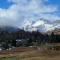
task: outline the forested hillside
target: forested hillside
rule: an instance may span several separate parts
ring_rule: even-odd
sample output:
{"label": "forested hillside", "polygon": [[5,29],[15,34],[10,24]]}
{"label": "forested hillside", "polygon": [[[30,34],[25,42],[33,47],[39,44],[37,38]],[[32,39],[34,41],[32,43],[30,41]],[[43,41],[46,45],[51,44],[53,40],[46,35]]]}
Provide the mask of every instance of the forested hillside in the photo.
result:
{"label": "forested hillside", "polygon": [[41,33],[37,31],[31,31],[33,32],[25,31],[20,29],[19,31],[13,32],[1,31],[0,34],[0,44],[1,46],[6,48],[6,49],[13,46],[16,47],[23,46],[27,47],[28,46],[32,46],[36,44],[39,45],[47,43],[59,43],[60,41],[60,33],[59,35],[60,31],[60,30],[55,29],[55,30],[50,32],[50,34],[46,33]]}

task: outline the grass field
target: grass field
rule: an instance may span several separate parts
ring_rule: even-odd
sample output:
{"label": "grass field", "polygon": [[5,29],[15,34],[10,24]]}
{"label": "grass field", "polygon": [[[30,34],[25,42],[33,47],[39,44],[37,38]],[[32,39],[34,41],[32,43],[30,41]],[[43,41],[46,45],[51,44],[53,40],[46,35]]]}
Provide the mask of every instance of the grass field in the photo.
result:
{"label": "grass field", "polygon": [[60,60],[60,51],[49,51],[45,50],[47,51],[43,50],[39,50],[36,48],[15,48],[17,49],[13,49],[10,51],[4,51],[0,52],[1,53],[0,56],[0,60]]}

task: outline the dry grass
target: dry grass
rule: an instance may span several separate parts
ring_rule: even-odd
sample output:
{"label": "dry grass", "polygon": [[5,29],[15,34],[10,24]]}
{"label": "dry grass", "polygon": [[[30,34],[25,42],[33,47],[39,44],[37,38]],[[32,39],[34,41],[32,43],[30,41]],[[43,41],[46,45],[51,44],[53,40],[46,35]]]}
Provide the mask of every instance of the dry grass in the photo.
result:
{"label": "dry grass", "polygon": [[[0,55],[0,60],[60,60],[60,51],[37,50],[36,48],[18,48],[18,49],[14,50],[15,53],[12,54],[12,53],[9,53],[9,54],[2,54],[2,55]],[[19,51],[15,51],[19,49]],[[21,52],[21,50],[23,51]],[[7,53],[7,50],[6,53]],[[10,51],[10,52],[12,52]],[[22,50],[23,49],[23,50]]]}

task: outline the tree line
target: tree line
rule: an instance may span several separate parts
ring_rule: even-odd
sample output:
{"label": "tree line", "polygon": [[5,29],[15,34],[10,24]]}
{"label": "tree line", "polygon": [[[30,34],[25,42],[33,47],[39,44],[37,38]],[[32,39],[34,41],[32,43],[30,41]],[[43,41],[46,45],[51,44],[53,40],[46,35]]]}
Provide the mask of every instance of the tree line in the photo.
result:
{"label": "tree line", "polygon": [[[7,44],[12,44],[11,45],[16,47],[16,40],[19,39],[25,39],[26,42],[27,40],[27,44],[24,46],[30,46],[34,44],[34,43],[37,44],[35,43],[39,44],[52,43],[59,43],[60,41],[60,35],[56,35],[52,32],[49,36],[46,32],[46,34],[39,33],[41,32],[36,31],[28,32],[30,31],[18,30],[20,31],[12,32],[8,32],[4,31],[0,32],[0,43],[5,42],[6,44],[4,45],[3,46],[5,46]],[[8,46],[9,45],[7,45],[6,49]]]}

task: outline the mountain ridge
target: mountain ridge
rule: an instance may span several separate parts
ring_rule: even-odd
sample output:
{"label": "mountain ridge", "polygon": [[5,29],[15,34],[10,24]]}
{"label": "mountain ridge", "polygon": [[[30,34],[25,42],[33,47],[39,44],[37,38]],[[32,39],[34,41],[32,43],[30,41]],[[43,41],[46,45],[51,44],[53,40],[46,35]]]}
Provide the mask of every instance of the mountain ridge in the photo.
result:
{"label": "mountain ridge", "polygon": [[37,31],[38,30],[40,32],[45,32],[53,30],[56,28],[60,28],[60,23],[56,23],[60,20],[50,22],[49,20],[43,19],[39,19],[41,20],[33,21],[27,20],[23,22],[23,27],[25,31]]}
{"label": "mountain ridge", "polygon": [[19,30],[19,28],[11,26],[3,26],[1,27],[0,28],[0,32],[4,31],[7,32],[15,32]]}

